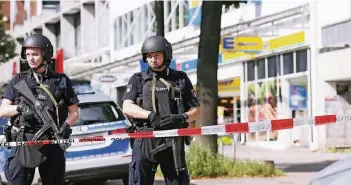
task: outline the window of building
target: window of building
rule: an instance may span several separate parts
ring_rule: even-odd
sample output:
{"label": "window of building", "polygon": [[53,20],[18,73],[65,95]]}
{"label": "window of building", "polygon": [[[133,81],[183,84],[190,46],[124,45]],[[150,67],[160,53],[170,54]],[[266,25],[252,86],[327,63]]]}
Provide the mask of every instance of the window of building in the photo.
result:
{"label": "window of building", "polygon": [[76,50],[76,54],[79,54],[81,51],[81,25],[80,12],[75,14],[74,15],[74,20],[75,36],[75,42]]}
{"label": "window of building", "polygon": [[255,61],[251,61],[247,62],[247,81],[251,81],[255,80]]}
{"label": "window of building", "polygon": [[290,53],[283,54],[283,72],[284,76],[286,74],[292,74],[294,71],[294,65],[293,54],[292,52]]}
{"label": "window of building", "polygon": [[262,79],[265,78],[265,71],[266,67],[265,62],[265,58],[257,60],[257,77],[258,79]]}
{"label": "window of building", "polygon": [[49,0],[43,0],[42,2],[42,6],[45,10],[46,8],[50,9],[48,8],[53,9],[51,8],[55,9],[57,5],[60,5],[60,1],[56,1],[52,0],[48,1]]}
{"label": "window of building", "polygon": [[307,49],[303,50],[301,50],[296,52],[296,72],[302,72],[307,71]]}
{"label": "window of building", "polygon": [[54,27],[56,39],[56,47],[57,47],[56,49],[60,47],[61,47],[61,33],[60,26],[60,22],[58,22],[54,24]]}
{"label": "window of building", "polygon": [[278,75],[278,70],[280,69],[279,66],[280,68],[280,63],[276,61],[278,61],[278,56],[270,56],[272,57],[268,57],[267,61],[268,60],[267,64],[268,62],[267,66],[268,64],[268,78],[275,77],[279,76]]}
{"label": "window of building", "polygon": [[114,34],[113,32],[114,36],[114,50],[117,50],[118,48],[119,31],[118,30],[119,26],[118,28],[119,21],[118,23],[119,19],[120,18],[116,18],[114,21]]}

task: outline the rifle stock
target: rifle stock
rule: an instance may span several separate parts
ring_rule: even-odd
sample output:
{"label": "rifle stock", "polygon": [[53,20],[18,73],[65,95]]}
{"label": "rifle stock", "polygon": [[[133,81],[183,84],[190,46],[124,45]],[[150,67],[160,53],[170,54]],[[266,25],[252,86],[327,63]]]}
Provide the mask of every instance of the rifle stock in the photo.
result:
{"label": "rifle stock", "polygon": [[[39,100],[36,98],[31,89],[28,85],[25,80],[21,80],[20,82],[14,85],[14,89],[16,89],[20,94],[22,96],[28,101],[32,103],[35,111],[40,118],[44,125],[43,126],[38,132],[32,140],[36,140],[42,136],[48,128],[52,129],[55,140],[60,140],[64,138],[62,136],[57,133],[59,133],[59,129],[55,122],[48,111],[49,107],[45,105]],[[61,143],[60,146],[64,151],[71,145],[69,144],[65,144]]]}

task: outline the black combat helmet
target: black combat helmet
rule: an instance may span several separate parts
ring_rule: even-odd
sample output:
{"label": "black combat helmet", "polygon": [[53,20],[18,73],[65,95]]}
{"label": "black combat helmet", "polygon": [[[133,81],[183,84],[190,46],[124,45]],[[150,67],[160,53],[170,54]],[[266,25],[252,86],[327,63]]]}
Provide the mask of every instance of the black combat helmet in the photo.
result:
{"label": "black combat helmet", "polygon": [[170,63],[172,58],[172,53],[173,53],[171,44],[163,37],[158,35],[153,36],[149,37],[144,41],[144,42],[141,50],[143,58],[143,61],[146,62],[146,59],[147,53],[154,52],[158,52],[162,51],[164,53],[165,61],[168,63]]}
{"label": "black combat helmet", "polygon": [[33,34],[29,36],[24,40],[21,51],[21,57],[22,59],[26,59],[26,55],[25,51],[27,47],[32,47],[39,48],[43,49],[44,59],[46,62],[50,62],[52,57],[53,57],[53,47],[49,39],[43,35],[39,34]]}

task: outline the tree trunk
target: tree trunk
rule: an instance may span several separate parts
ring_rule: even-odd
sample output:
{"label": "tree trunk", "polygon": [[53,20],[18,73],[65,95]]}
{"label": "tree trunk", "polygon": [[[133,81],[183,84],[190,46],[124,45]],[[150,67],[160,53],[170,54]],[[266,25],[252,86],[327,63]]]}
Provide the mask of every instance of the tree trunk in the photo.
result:
{"label": "tree trunk", "polygon": [[[198,58],[197,75],[197,87],[199,96],[201,117],[200,118],[200,125],[202,126],[217,125],[217,116],[218,96],[217,75],[218,65],[219,45],[220,41],[221,21],[221,16],[222,2],[218,1],[203,1],[202,7],[201,28]],[[216,153],[218,152],[217,135],[213,135],[209,136],[201,136],[198,138],[199,144],[207,148]]]}
{"label": "tree trunk", "polygon": [[164,37],[165,36],[164,29],[164,4],[163,0],[158,0],[160,1],[155,1],[155,10],[156,20],[157,30],[156,28],[157,33],[156,34]]}

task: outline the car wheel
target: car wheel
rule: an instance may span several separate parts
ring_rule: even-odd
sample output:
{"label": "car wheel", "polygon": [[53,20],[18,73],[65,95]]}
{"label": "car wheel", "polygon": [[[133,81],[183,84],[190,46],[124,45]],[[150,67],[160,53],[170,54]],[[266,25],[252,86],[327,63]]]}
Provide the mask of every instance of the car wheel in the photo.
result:
{"label": "car wheel", "polygon": [[123,184],[124,185],[129,185],[129,176],[125,176],[122,178]]}

